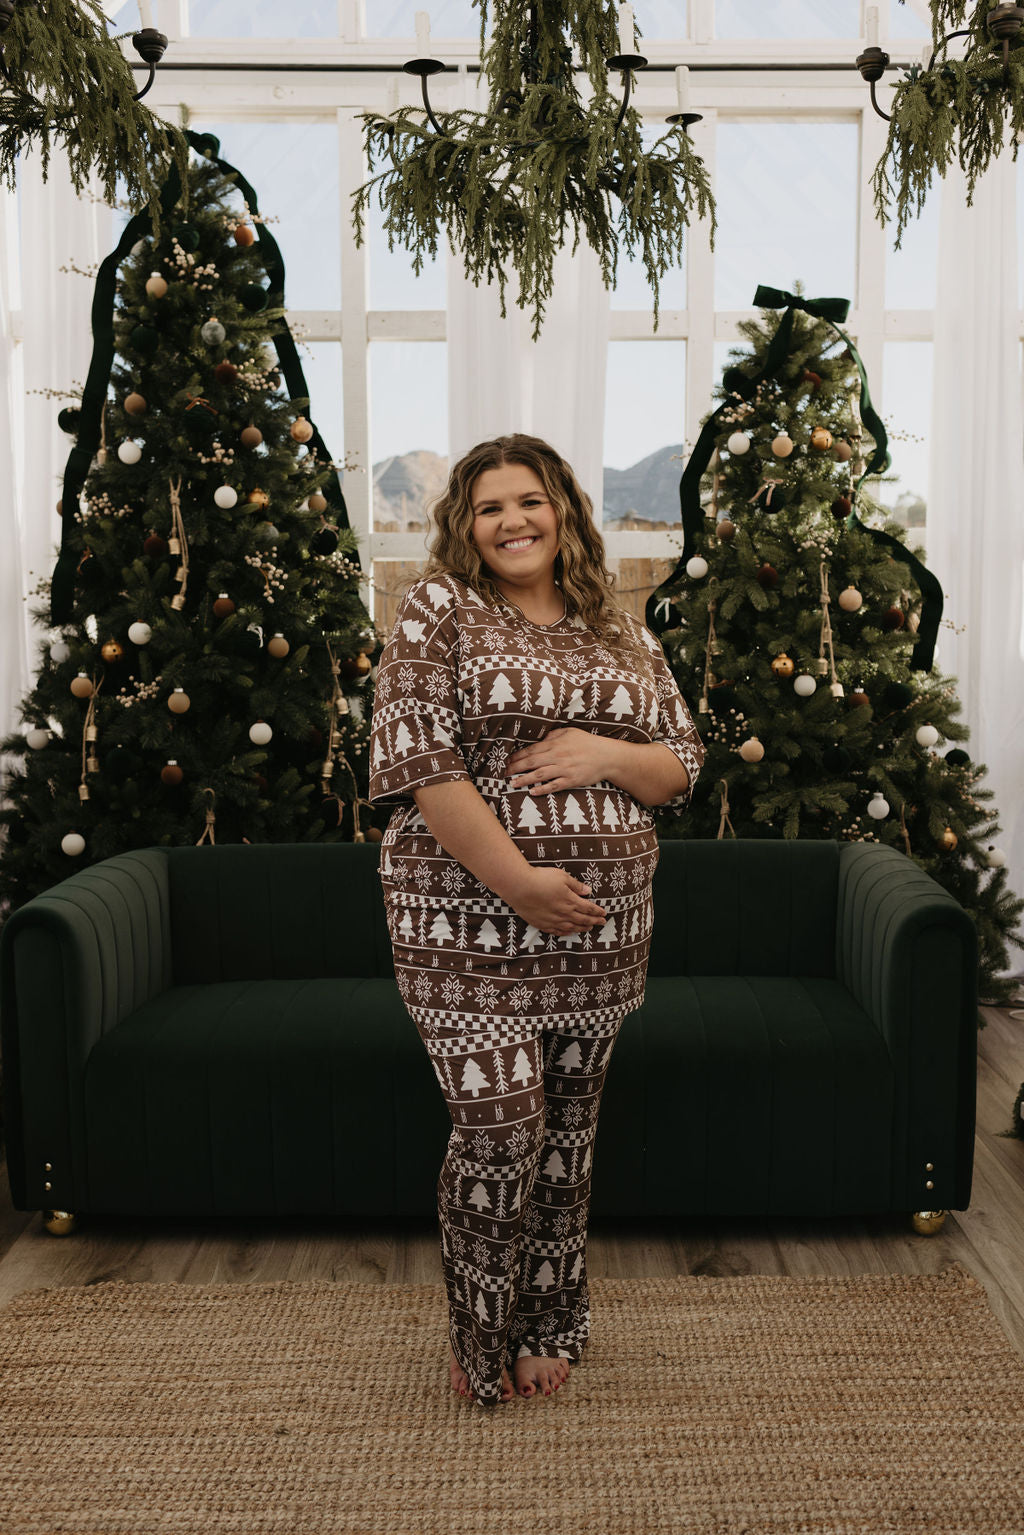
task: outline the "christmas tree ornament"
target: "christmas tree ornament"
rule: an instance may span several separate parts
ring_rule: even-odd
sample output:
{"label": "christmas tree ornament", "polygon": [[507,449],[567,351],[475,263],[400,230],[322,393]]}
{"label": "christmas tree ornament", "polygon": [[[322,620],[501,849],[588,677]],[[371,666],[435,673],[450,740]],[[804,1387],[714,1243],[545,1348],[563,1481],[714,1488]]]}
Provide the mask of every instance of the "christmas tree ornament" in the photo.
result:
{"label": "christmas tree ornament", "polygon": [[147,402],[144,396],[136,391],[134,391],[126,396],[123,402],[123,408],[128,414],[139,415],[145,412],[147,408]]}
{"label": "christmas tree ornament", "polygon": [[782,509],[786,501],[786,494],[780,487],[780,482],[768,481],[761,486],[749,500],[761,510],[767,513],[773,513]]}
{"label": "christmas tree ornament", "polygon": [[988,865],[995,868],[1004,867],[1007,861],[1005,852],[994,845],[988,845],[986,856]]}
{"label": "christmas tree ornament", "polygon": [[311,536],[309,545],[311,552],[320,555],[329,555],[337,549],[339,540],[338,530],[335,525],[323,522],[320,528]]}
{"label": "christmas tree ornament", "polygon": [[852,455],[852,448],[849,442],[843,439],[838,439],[834,444],[833,454],[835,461],[842,463],[849,461]]}
{"label": "christmas tree ornament", "polygon": [[160,772],[160,779],[166,786],[178,786],[183,780],[184,774],[176,759],[169,759]]}
{"label": "christmas tree ornament", "polygon": [[197,228],[186,221],[175,226],[172,231],[172,236],[185,252],[191,252],[197,251],[200,241],[200,234]]}
{"label": "christmas tree ornament", "polygon": [[175,573],[175,579],[180,582],[181,590],[171,598],[171,606],[176,612],[184,609],[189,570],[189,551],[180,502],[181,475],[174,480],[169,481],[169,496],[172,518],[172,536],[169,542],[171,552],[179,554],[181,562]]}
{"label": "christmas tree ornament", "polygon": [[967,766],[970,762],[969,754],[960,747],[955,747],[945,753],[945,761],[953,766]]}
{"label": "christmas tree ornament", "polygon": [[232,486],[225,484],[217,488],[214,493],[214,501],[219,508],[226,510],[232,509],[238,503],[238,494]]}
{"label": "christmas tree ornament", "polygon": [[905,614],[901,608],[892,606],[883,613],[881,619],[882,628],[888,631],[893,631],[903,628],[905,623]]}
{"label": "christmas tree ornament", "polygon": [[381,842],[383,838],[383,833],[380,828],[372,825],[366,828],[365,837],[366,841],[371,842]]}
{"label": "christmas tree ornament", "polygon": [[916,730],[916,740],[919,745],[925,748],[933,747],[939,739],[939,731],[929,724],[923,724]]}
{"label": "christmas tree ornament", "polygon": [[290,645],[283,633],[275,633],[267,643],[266,647],[269,653],[276,658],[282,658],[288,654],[290,650]]}
{"label": "christmas tree ornament", "polygon": [[870,699],[868,694],[860,689],[858,689],[851,692],[849,696],[851,704],[858,706],[870,705]]}
{"label": "christmas tree ornament", "polygon": [[274,547],[280,536],[279,530],[275,524],[269,521],[264,521],[258,524],[253,534],[254,542],[258,548],[267,549]]}
{"label": "christmas tree ornament", "polygon": [[63,501],[61,497],[56,503],[56,511],[59,517],[63,517]]}
{"label": "christmas tree ornament", "polygon": [[292,424],[290,428],[290,434],[296,442],[305,443],[309,441],[314,434],[314,427],[305,417],[299,416]]}
{"label": "christmas tree ornament", "polygon": [[906,707],[912,700],[914,696],[912,689],[905,684],[897,681],[892,681],[886,685],[883,691],[883,703],[890,710],[896,710]]}
{"label": "christmas tree ornament", "polygon": [[945,849],[950,851],[956,848],[958,844],[958,837],[950,826],[946,826],[939,839],[941,846]]}
{"label": "christmas tree ornament", "polygon": [[50,741],[50,731],[38,725],[29,729],[26,734],[27,745],[34,750],[42,750]]}
{"label": "christmas tree ornament", "polygon": [[200,332],[203,342],[210,346],[216,346],[221,344],[226,336],[226,329],[215,316],[211,316],[202,326]]}
{"label": "christmas tree ornament", "polygon": [[111,639],[103,644],[101,648],[101,654],[104,661],[109,664],[115,664],[123,659],[124,655],[124,648],[117,640]]}
{"label": "christmas tree ornament", "polygon": [[729,436],[726,446],[729,453],[735,456],[740,456],[748,452],[751,446],[751,440],[746,434],[740,431],[735,431]]}
{"label": "christmas tree ornament", "polygon": [[328,504],[327,498],[319,491],[314,491],[308,498],[307,502],[309,510],[319,513],[326,511]]}
{"label": "christmas tree ornament", "polygon": [[128,628],[128,639],[137,646],[142,646],[150,642],[152,635],[151,626],[143,621],[135,621]]}
{"label": "christmas tree ornament", "polygon": [[191,702],[189,695],[180,687],[174,688],[167,701],[169,710],[174,714],[182,715],[189,710]]}
{"label": "christmas tree ornament", "polygon": [[786,432],[780,432],[771,443],[771,452],[780,459],[789,457],[793,452],[795,444]]}
{"label": "christmas tree ornament", "polygon": [[226,592],[221,592],[215,600],[213,604],[213,612],[216,617],[221,618],[227,617],[231,615],[235,612],[235,603]]}
{"label": "christmas tree ornament", "polygon": [[224,383],[230,383],[237,380],[239,370],[236,365],[227,360],[223,360],[214,367],[214,375],[219,382]]}
{"label": "christmas tree ornament", "polygon": [[755,763],[761,761],[766,753],[763,745],[757,737],[751,737],[742,743],[739,748],[739,753],[743,760],[749,763]]}
{"label": "christmas tree ornament", "polygon": [[58,425],[61,430],[72,435],[77,435],[80,426],[81,412],[79,408],[73,407],[64,407],[58,414]]}
{"label": "christmas tree ornament", "polygon": [[168,290],[168,284],[160,272],[153,272],[145,284],[145,291],[150,298],[157,299],[164,297]]}
{"label": "christmas tree ornament", "polygon": [[850,514],[852,510],[852,502],[849,496],[844,495],[840,495],[831,503],[831,511],[834,517],[840,521],[845,520]]}
{"label": "christmas tree ornament", "polygon": [[251,225],[243,221],[236,225],[233,231],[233,237],[236,244],[243,248],[250,247],[257,237]]}
{"label": "christmas tree ornament", "polygon": [[245,309],[251,313],[258,313],[267,308],[269,301],[269,294],[267,289],[257,283],[251,283],[243,286],[239,294],[240,301]]}
{"label": "christmas tree ornament", "polygon": [[249,728],[249,735],[252,742],[260,747],[268,744],[272,738],[273,734],[271,726],[264,721],[258,720]]}
{"label": "christmas tree ornament", "polygon": [[158,558],[166,555],[169,551],[168,541],[156,533],[151,533],[144,542],[143,547],[144,554],[150,558]]}
{"label": "christmas tree ornament", "polygon": [[839,594],[838,601],[839,605],[844,611],[852,613],[858,611],[863,603],[863,596],[854,586],[848,586]]}
{"label": "christmas tree ornament", "polygon": [[126,440],[119,444],[117,451],[117,455],[120,461],[127,465],[133,465],[139,462],[142,456],[142,450],[138,443],[132,440]]}
{"label": "christmas tree ornament", "polygon": [[255,488],[248,493],[247,500],[249,504],[262,508],[266,508],[269,503],[269,496],[263,489]]}
{"label": "christmas tree ornament", "polygon": [[717,523],[715,531],[718,538],[723,542],[731,542],[734,538],[736,529],[734,524],[729,518],[723,518]]}
{"label": "christmas tree ornament", "polygon": [[756,580],[766,589],[774,588],[777,584],[779,578],[778,573],[769,563],[765,562],[760,567],[756,573]]}
{"label": "christmas tree ornament", "polygon": [[784,652],[774,658],[771,663],[771,669],[776,676],[782,678],[788,678],[792,676],[795,670],[795,664],[788,654]]}
{"label": "christmas tree ornament", "polygon": [[833,439],[831,431],[827,428],[821,425],[813,427],[810,437],[810,446],[817,451],[823,452],[832,447]]}
{"label": "christmas tree ornament", "polygon": [[62,850],[67,856],[74,857],[80,856],[84,852],[86,844],[84,838],[78,832],[69,832],[62,838],[61,845]]}
{"label": "christmas tree ornament", "polygon": [[70,684],[70,691],[75,697],[83,699],[91,697],[94,690],[93,683],[86,673],[80,671]]}
{"label": "christmas tree ornament", "polygon": [[263,441],[263,435],[259,428],[252,424],[248,424],[240,433],[240,440],[243,445],[250,448],[260,445]]}
{"label": "christmas tree ornament", "polygon": [[203,397],[191,397],[185,406],[183,419],[185,428],[191,438],[197,442],[210,439],[217,430],[219,413],[209,400]]}
{"label": "christmas tree ornament", "polygon": [[157,350],[160,344],[160,333],[153,327],[148,325],[140,324],[135,326],[131,332],[130,339],[132,347],[142,356],[152,356]]}
{"label": "christmas tree ornament", "polygon": [[808,697],[815,693],[817,686],[815,678],[809,674],[802,674],[796,677],[793,685],[795,693],[802,697]]}
{"label": "christmas tree ornament", "polygon": [[867,807],[867,812],[870,817],[876,820],[883,820],[889,815],[891,807],[884,797],[881,791],[875,791]]}
{"label": "christmas tree ornament", "polygon": [[829,669],[829,661],[825,656],[820,655],[816,658],[815,665],[815,672],[817,676],[824,677],[828,675]]}
{"label": "christmas tree ornament", "polygon": [[63,639],[58,638],[51,642],[49,649],[49,653],[52,661],[56,664],[60,665],[67,661],[70,657],[70,649]]}
{"label": "christmas tree ornament", "polygon": [[687,574],[693,579],[701,579],[707,575],[709,567],[706,560],[700,556],[693,556],[687,563],[686,568]]}

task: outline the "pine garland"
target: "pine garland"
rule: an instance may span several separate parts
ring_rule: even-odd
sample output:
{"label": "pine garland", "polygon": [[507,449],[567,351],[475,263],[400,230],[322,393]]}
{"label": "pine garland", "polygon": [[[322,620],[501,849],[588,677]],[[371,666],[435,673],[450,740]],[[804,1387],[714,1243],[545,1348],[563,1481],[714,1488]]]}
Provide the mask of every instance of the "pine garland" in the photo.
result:
{"label": "pine garland", "polygon": [[48,0],[45,5],[20,3],[2,39],[2,60],[9,80],[0,76],[0,176],[14,192],[17,157],[38,142],[44,183],[47,179],[53,140],[63,141],[75,191],[81,195],[94,171],[102,181],[105,201],[115,202],[118,175],[124,178],[130,203],[137,208],[148,202],[159,234],[159,191],[173,157],[185,184],[188,180],[188,146],[181,129],[156,117],[144,103],[133,100],[137,86],[130,66],[118,47],[119,38],[108,35],[105,16],[96,0]]}
{"label": "pine garland", "polygon": [[[437,116],[442,134],[421,121],[423,108],[405,108],[392,117],[362,114],[370,169],[388,156],[392,164],[357,190],[352,201],[356,242],[363,243],[363,215],[375,188],[392,251],[396,240],[414,253],[413,269],[418,276],[426,256],[437,257],[439,231],[445,228],[453,257],[460,246],[468,279],[498,283],[502,317],[506,317],[505,286],[510,266],[520,277],[520,308],[533,307],[535,341],[553,290],[553,260],[572,229],[574,255],[582,237],[597,253],[606,287],[614,284],[620,247],[640,251],[653,293],[654,330],[658,329],[660,277],[682,259],[684,231],[694,212],[711,219],[710,238],[714,242],[715,210],[708,172],[681,125],[672,125],[648,153],[642,148],[640,115],[630,106],[616,132],[620,100],[609,91],[605,59],[618,53],[615,5],[573,0],[528,7],[505,0],[473,0],[481,9],[481,66],[491,85],[487,113],[459,110]],[[571,67],[574,42],[595,92],[591,106],[583,108]],[[495,13],[491,47],[484,53],[488,3]]]}

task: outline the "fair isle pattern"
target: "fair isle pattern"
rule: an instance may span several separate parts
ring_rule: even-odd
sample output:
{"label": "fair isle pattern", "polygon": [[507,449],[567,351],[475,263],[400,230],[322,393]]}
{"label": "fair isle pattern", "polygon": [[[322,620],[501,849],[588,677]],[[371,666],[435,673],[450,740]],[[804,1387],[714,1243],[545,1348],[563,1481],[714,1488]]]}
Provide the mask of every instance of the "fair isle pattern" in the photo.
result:
{"label": "fair isle pattern", "polygon": [[[371,732],[369,799],[396,805],[383,840],[380,871],[399,991],[429,1055],[454,1126],[438,1184],[438,1208],[453,1348],[481,1405],[498,1404],[502,1369],[520,1353],[580,1358],[590,1327],[585,1255],[593,1145],[603,1082],[621,1021],[643,1001],[653,921],[651,890],[659,850],[651,810],[609,781],[537,796],[509,785],[507,761],[516,751],[564,725],[671,749],[689,770],[689,787],[660,809],[685,810],[706,753],[657,639],[631,615],[620,613],[650,653],[646,669],[619,660],[573,615],[549,626],[533,625],[510,603],[497,610],[455,576],[421,580],[406,593],[378,666]],[[472,782],[530,863],[558,866],[588,884],[606,915],[602,927],[560,937],[530,925],[439,845],[417,809],[411,789],[460,778]]]}

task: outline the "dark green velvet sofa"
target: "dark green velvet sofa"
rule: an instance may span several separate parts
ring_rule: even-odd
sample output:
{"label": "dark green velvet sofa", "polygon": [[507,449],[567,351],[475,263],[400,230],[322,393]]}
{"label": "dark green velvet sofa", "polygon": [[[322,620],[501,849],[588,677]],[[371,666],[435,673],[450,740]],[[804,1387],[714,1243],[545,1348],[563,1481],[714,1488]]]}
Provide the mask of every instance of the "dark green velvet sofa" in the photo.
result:
{"label": "dark green velvet sofa", "polygon": [[[420,1216],[436,1215],[436,1184],[451,1124],[432,1066],[397,991],[378,873],[379,843],[150,849],[118,856],[74,875],[11,915],[0,937],[0,995],[8,1171],[15,1208],[42,1211],[49,1230],[66,1233],[81,1214]],[[947,1209],[968,1207],[973,1167],[977,1034],[975,929],[963,907],[911,861],[881,844],[730,839],[663,841],[654,887],[655,921],[645,1004],[623,1021],[606,1082],[593,1167],[593,1216],[843,1216],[903,1212],[921,1232],[937,1229]]]}

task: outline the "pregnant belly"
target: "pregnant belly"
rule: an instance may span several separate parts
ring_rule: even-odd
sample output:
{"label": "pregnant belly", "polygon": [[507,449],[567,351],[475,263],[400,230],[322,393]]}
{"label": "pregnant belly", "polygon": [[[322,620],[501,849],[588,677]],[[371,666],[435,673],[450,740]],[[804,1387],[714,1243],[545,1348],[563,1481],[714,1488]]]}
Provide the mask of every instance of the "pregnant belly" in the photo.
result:
{"label": "pregnant belly", "polygon": [[531,795],[528,788],[502,791],[494,807],[506,831],[531,863],[557,865],[598,889],[624,891],[649,882],[657,865],[659,850],[651,812],[615,784],[602,782],[583,788]]}

